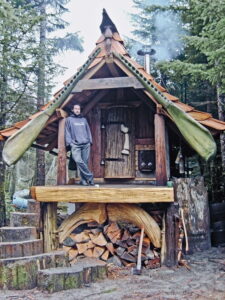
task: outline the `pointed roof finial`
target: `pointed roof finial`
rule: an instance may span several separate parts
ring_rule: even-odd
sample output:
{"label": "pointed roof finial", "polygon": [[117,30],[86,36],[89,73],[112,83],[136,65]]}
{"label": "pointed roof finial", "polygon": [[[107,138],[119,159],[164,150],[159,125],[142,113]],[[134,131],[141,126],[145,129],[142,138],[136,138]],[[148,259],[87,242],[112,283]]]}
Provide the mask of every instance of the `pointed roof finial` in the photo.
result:
{"label": "pointed roof finial", "polygon": [[118,32],[118,31],[114,23],[113,23],[105,9],[103,9],[103,17],[102,22],[100,26],[100,31],[101,29],[102,34],[104,34],[106,29],[110,27],[110,28],[112,32],[112,33],[117,32]]}

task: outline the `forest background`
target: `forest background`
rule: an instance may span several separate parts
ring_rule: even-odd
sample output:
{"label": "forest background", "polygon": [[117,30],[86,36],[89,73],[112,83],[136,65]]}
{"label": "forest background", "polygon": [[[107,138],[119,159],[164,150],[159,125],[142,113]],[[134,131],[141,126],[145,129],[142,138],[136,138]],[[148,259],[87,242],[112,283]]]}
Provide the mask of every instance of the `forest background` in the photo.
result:
{"label": "forest background", "polygon": [[[134,38],[124,37],[127,47],[134,58],[143,64],[143,57],[137,55],[137,50],[151,48],[155,50],[155,54],[151,58],[151,73],[161,85],[165,86],[171,94],[179,97],[181,101],[211,114],[225,122],[225,49],[224,45],[225,35],[225,2],[221,0],[132,0],[136,12],[129,16],[135,29],[133,33]],[[67,10],[66,6],[71,0],[0,0],[0,129],[8,128],[14,123],[25,119],[50,100],[56,74],[62,73],[64,68],[55,63],[54,57],[66,50],[84,51],[81,36],[78,32],[68,33],[63,37],[55,37],[54,32],[66,28],[67,24],[62,17]],[[55,184],[56,158],[39,150],[29,149],[15,166],[6,167],[2,159],[2,150],[5,142],[0,141],[0,225],[3,226],[7,221],[7,213],[12,209],[11,200],[14,192],[21,189],[28,188],[32,185]],[[181,176],[192,176],[203,175],[209,190],[209,198],[211,202],[221,202],[225,200],[225,138],[223,133],[217,138],[218,152],[214,160],[207,164],[202,161],[197,155],[185,159],[185,171]]]}

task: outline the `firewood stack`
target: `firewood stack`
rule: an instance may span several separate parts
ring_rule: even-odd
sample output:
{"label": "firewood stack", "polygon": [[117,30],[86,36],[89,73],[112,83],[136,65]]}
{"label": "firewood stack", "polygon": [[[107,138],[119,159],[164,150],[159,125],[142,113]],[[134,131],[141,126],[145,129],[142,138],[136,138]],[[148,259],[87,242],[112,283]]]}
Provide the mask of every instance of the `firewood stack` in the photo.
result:
{"label": "firewood stack", "polygon": [[[69,237],[64,240],[64,250],[68,251],[70,263],[72,264],[76,263],[79,258],[86,257],[91,257],[100,259],[108,263],[112,263],[118,266],[134,267],[136,265],[141,229],[131,224],[125,223],[119,224],[115,222],[110,222],[106,225],[100,225],[95,222],[90,222],[85,225],[85,228],[79,233],[71,233]],[[142,256],[142,264],[147,268],[156,268],[160,266],[160,249],[155,249],[149,238],[146,234],[143,239]],[[79,226],[75,231],[75,232],[79,232]]]}

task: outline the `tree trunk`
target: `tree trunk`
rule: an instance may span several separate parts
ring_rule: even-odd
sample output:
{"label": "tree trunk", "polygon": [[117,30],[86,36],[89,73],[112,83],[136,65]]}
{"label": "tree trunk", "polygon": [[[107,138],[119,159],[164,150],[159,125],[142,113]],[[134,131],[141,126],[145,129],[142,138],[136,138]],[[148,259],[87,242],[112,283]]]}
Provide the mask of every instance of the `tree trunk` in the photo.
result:
{"label": "tree trunk", "polygon": [[[0,130],[4,129],[5,128],[6,120],[6,115],[5,111],[7,91],[8,85],[8,80],[7,59],[8,45],[6,40],[3,46],[2,53],[1,77],[0,84]],[[3,163],[2,153],[4,145],[4,141],[0,141],[0,226],[4,226],[6,223],[6,214],[5,193],[5,170],[6,166],[4,162]]]}
{"label": "tree trunk", "polygon": [[[38,76],[37,98],[37,108],[39,111],[41,107],[45,104],[45,72],[46,44],[46,5],[45,0],[43,0],[41,4],[40,5],[40,14],[43,18],[43,19],[40,24],[40,34],[39,55]],[[45,185],[45,152],[42,150],[37,149],[36,152],[36,185]]]}
{"label": "tree trunk", "polygon": [[179,203],[180,208],[182,208],[184,213],[184,220],[186,225],[187,233],[189,244],[189,249],[191,253],[204,250],[209,249],[211,245],[210,238],[210,226],[209,213],[208,200],[207,189],[204,185],[203,177],[197,177],[193,178],[174,178],[174,192],[176,201]]}
{"label": "tree trunk", "polygon": [[[225,94],[220,93],[220,88],[221,87],[217,86],[217,100],[218,114],[219,120],[224,121],[225,121]],[[225,131],[220,134],[220,141],[221,153],[222,171],[222,175],[225,180]],[[223,184],[223,189],[225,195],[225,184],[224,180],[222,180]]]}
{"label": "tree trunk", "polygon": [[6,221],[6,216],[5,199],[4,187],[5,177],[5,165],[2,159],[3,141],[0,141],[0,227],[4,226]]}

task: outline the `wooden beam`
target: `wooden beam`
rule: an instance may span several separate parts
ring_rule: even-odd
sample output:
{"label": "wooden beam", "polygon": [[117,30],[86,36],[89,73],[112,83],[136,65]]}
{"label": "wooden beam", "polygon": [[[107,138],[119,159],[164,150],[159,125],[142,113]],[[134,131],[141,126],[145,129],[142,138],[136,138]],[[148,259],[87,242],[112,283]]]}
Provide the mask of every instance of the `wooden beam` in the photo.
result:
{"label": "wooden beam", "polygon": [[73,94],[81,92],[84,90],[91,90],[106,89],[110,89],[127,88],[132,87],[136,89],[144,89],[143,85],[134,77],[116,77],[114,78],[108,78],[88,79],[84,79],[79,81],[75,87],[72,92]]}
{"label": "wooden beam", "polygon": [[62,185],[66,184],[67,166],[66,161],[67,163],[66,156],[65,135],[65,123],[66,119],[64,118],[59,121],[58,141],[58,156],[57,175],[57,183],[58,185]]}
{"label": "wooden beam", "polygon": [[169,202],[174,202],[173,188],[163,187],[153,187],[147,186],[141,187],[137,185],[128,186],[126,185],[103,185],[98,188],[96,187],[70,186],[69,185],[65,186],[39,186],[33,187],[33,194],[36,200],[42,202],[75,202],[110,203],[146,203]]}
{"label": "wooden beam", "polygon": [[83,79],[90,79],[96,72],[97,74],[97,71],[101,69],[105,64],[105,60],[103,59],[102,61],[93,67],[89,69],[85,75],[84,75]]}
{"label": "wooden beam", "polygon": [[165,127],[165,123],[163,115],[155,114],[154,126],[155,128],[155,143],[156,163],[156,184],[162,186],[160,185],[165,185],[167,181],[166,160],[166,148]]}
{"label": "wooden beam", "polygon": [[84,115],[84,116],[88,114],[90,110],[94,108],[97,104],[108,92],[104,90],[102,91],[101,91],[96,95],[95,96],[89,103],[87,103],[83,110],[82,114]]}
{"label": "wooden beam", "polygon": [[178,251],[179,225],[179,207],[178,203],[170,203],[166,211],[165,220],[165,235],[166,249],[165,258],[163,264],[167,266],[168,267],[172,267],[177,265],[178,263]]}
{"label": "wooden beam", "polygon": [[49,144],[51,142],[52,142],[53,139],[57,139],[57,133],[53,133],[53,134],[46,136],[45,136],[41,138],[39,138],[40,134],[36,140],[37,143],[42,145]]}
{"label": "wooden beam", "polygon": [[119,77],[120,75],[118,71],[115,66],[113,57],[108,57],[104,60],[106,60],[106,63],[109,70],[111,74],[115,77]]}
{"label": "wooden beam", "polygon": [[58,152],[57,154],[56,152],[47,150],[47,147],[44,147],[40,145],[34,144],[32,144],[31,147],[42,150],[47,151],[49,151],[49,153],[55,156],[58,156]]}
{"label": "wooden beam", "polygon": [[122,64],[117,58],[114,58],[114,61],[117,66],[126,74],[130,77],[134,77],[133,73],[130,71],[129,70],[129,69]]}
{"label": "wooden beam", "polygon": [[[55,203],[45,203],[42,208],[43,223],[44,249],[45,252],[49,252],[58,249],[58,239],[56,235],[57,223],[57,202]],[[57,180],[58,185],[66,184],[66,175],[67,170],[66,159],[67,159],[66,154],[65,139],[64,135],[65,127],[65,118],[61,118],[59,122],[58,139],[58,157]],[[47,200],[44,202],[49,202],[46,194],[45,199]]]}
{"label": "wooden beam", "polygon": [[46,151],[51,151],[55,148],[57,147],[57,139],[53,139],[46,148]]}

